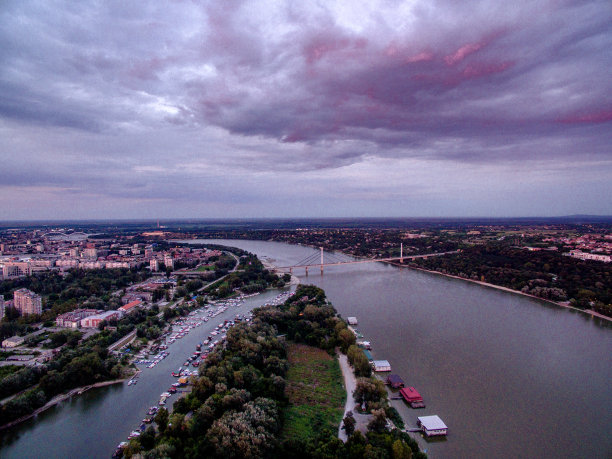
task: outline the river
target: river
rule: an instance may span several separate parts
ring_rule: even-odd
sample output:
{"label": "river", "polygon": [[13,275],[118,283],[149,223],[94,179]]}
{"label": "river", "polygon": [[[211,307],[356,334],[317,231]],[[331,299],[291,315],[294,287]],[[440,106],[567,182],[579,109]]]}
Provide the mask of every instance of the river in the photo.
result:
{"label": "river", "polygon": [[[413,410],[400,401],[392,401],[409,425],[415,426],[417,416],[438,414],[450,429],[447,440],[428,442],[419,437],[419,445],[433,458],[459,458],[464,457],[499,458],[518,457],[541,458],[611,458],[612,452],[612,324],[606,321],[530,298],[434,274],[377,263],[369,263],[327,268],[322,276],[317,269],[311,269],[308,277],[296,271],[302,282],[321,286],[342,317],[356,316],[360,322],[358,328],[372,344],[374,358],[390,360],[393,371],[421,393],[427,405],[425,409]],[[239,247],[265,257],[278,266],[287,266],[319,251],[307,247],[270,242],[233,240],[216,242]]]}
{"label": "river", "polygon": [[[82,395],[64,401],[40,414],[36,417],[0,433],[2,443],[0,447],[0,457],[20,459],[29,458],[110,458],[118,443],[125,440],[129,433],[139,426],[149,407],[158,403],[161,393],[166,391],[177,379],[171,376],[171,372],[177,370],[194,351],[197,344],[202,341],[222,322],[227,319],[232,319],[238,314],[244,314],[277,296],[281,292],[289,289],[271,290],[250,298],[246,298],[240,307],[230,307],[223,313],[193,329],[183,338],[169,346],[170,355],[153,368],[149,369],[143,365],[139,366],[142,370],[137,384],[128,386],[127,382],[111,386],[89,390]],[[169,403],[173,403],[177,398],[176,394],[169,399]]]}
{"label": "river", "polygon": [[[612,458],[612,438],[609,433],[612,422],[612,326],[608,322],[529,298],[442,276],[375,263],[326,268],[324,275],[312,269],[309,276],[296,272],[303,282],[320,286],[343,317],[357,316],[359,329],[372,344],[375,358],[389,360],[394,371],[423,395],[428,408],[413,411],[400,401],[392,401],[410,425],[415,425],[417,416],[438,414],[450,429],[446,440],[429,442],[417,436],[419,444],[432,458],[480,457],[485,458],[527,457],[532,458]],[[120,385],[93,391],[65,402],[4,434],[5,444],[0,453],[1,457],[108,457],[117,443],[125,438],[173,380],[169,372],[179,366],[201,338],[197,328],[171,348],[171,355],[155,368],[145,372],[136,386]],[[318,251],[308,247],[261,241],[216,241],[211,242],[239,247],[266,258],[278,266],[289,265]],[[266,299],[255,297],[260,305]],[[226,314],[237,314],[230,308]]]}

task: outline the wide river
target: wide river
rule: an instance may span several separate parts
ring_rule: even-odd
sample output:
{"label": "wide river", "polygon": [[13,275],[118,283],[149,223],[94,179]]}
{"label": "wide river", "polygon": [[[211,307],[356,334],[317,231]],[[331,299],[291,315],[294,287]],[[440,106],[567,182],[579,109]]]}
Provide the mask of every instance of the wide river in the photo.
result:
{"label": "wide river", "polygon": [[[296,272],[303,282],[320,286],[343,317],[357,316],[359,331],[372,343],[374,358],[389,360],[394,371],[423,395],[428,408],[413,411],[400,401],[392,401],[409,425],[415,425],[417,416],[438,414],[449,428],[448,438],[441,441],[428,442],[417,436],[422,449],[432,458],[494,457],[563,458],[612,458],[612,325],[608,322],[525,297],[437,275],[375,263],[326,268],[323,275],[313,268],[309,276]],[[169,372],[183,363],[185,357],[202,337],[198,328],[170,348],[171,355],[155,368],[144,372],[136,386],[121,385],[89,392],[64,403],[5,433],[1,457],[109,457],[114,445],[125,438],[143,416],[145,408],[154,403],[172,381]],[[212,242],[243,248],[280,266],[290,265],[318,251],[308,247],[261,241],[217,241]],[[240,311],[227,310],[227,315],[245,311],[263,299],[254,300]]]}

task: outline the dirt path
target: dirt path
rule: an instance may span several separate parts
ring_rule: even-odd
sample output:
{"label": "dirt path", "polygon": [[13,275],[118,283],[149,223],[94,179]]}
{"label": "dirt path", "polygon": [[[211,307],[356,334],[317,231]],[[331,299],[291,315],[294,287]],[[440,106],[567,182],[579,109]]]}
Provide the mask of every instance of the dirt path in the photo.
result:
{"label": "dirt path", "polygon": [[[338,353],[339,364],[342,371],[347,396],[343,418],[344,419],[348,411],[352,411],[356,422],[355,430],[358,430],[365,434],[367,431],[367,426],[371,419],[371,415],[365,415],[357,413],[354,409],[355,403],[353,396],[356,386],[356,378],[345,354]],[[338,436],[343,442],[347,442],[347,437],[346,433],[342,428],[342,421],[339,427]]]}

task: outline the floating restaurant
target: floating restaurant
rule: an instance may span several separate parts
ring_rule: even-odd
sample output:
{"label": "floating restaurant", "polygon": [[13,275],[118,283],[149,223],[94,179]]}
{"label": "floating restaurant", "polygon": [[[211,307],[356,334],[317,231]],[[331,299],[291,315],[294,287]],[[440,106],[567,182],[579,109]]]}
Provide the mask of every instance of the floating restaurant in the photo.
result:
{"label": "floating restaurant", "polygon": [[409,405],[413,408],[426,408],[422,397],[414,387],[405,387],[400,390],[400,394]]}
{"label": "floating restaurant", "polygon": [[418,417],[418,424],[425,435],[430,436],[443,435],[447,435],[448,428],[440,418],[436,415]]}

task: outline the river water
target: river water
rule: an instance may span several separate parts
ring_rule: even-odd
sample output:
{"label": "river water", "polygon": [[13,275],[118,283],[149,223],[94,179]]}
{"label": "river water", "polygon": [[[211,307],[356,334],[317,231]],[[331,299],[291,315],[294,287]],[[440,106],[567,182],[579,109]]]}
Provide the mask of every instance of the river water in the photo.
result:
{"label": "river water", "polygon": [[[320,286],[343,317],[356,316],[359,321],[358,329],[372,342],[374,358],[389,360],[394,371],[424,396],[427,408],[413,411],[400,401],[392,401],[409,425],[415,425],[417,416],[438,414],[450,429],[446,440],[429,442],[417,436],[418,444],[433,458],[481,457],[486,458],[528,457],[533,458],[612,458],[612,351],[612,326],[607,322],[525,297],[437,275],[375,263],[326,268],[323,275],[313,269],[308,277],[296,272],[303,282]],[[155,368],[145,370],[136,386],[121,385],[92,391],[68,401],[5,433],[1,457],[108,457],[117,443],[125,438],[173,380],[169,373],[179,366],[208,331],[201,326],[173,345],[170,356]],[[265,257],[278,266],[290,265],[318,251],[308,247],[261,241],[216,241],[211,242],[239,247]],[[242,313],[274,296],[277,292],[267,292],[239,310],[228,309],[227,315]],[[214,328],[223,317],[219,316],[206,324]]]}
{"label": "river water", "polygon": [[[195,350],[196,345],[202,341],[223,321],[245,313],[273,299],[283,290],[273,290],[245,299],[240,307],[231,307],[202,325],[193,329],[183,338],[169,346],[170,355],[150,370],[141,364],[142,371],[136,385],[121,384],[89,390],[82,395],[67,400],[45,411],[34,418],[1,433],[0,457],[20,459],[29,458],[110,458],[118,443],[125,440],[131,431],[138,428],[149,407],[157,404],[161,393],[166,391],[176,380],[170,373],[176,371]],[[169,407],[177,398],[176,394],[169,399]]]}
{"label": "river water", "polygon": [[[343,317],[356,316],[359,321],[358,329],[372,344],[374,358],[389,360],[393,371],[421,393],[427,405],[425,409],[413,410],[400,401],[392,401],[409,425],[415,426],[417,416],[438,414],[449,428],[447,440],[428,442],[419,437],[419,445],[433,458],[494,457],[565,458],[611,458],[612,451],[612,325],[608,322],[526,297],[438,275],[377,263],[325,268],[323,276],[317,269],[311,269],[308,277],[295,270],[303,283],[311,283],[324,289],[328,297]],[[318,251],[308,247],[261,241],[214,241],[238,247],[268,258],[278,266],[288,266]]]}

